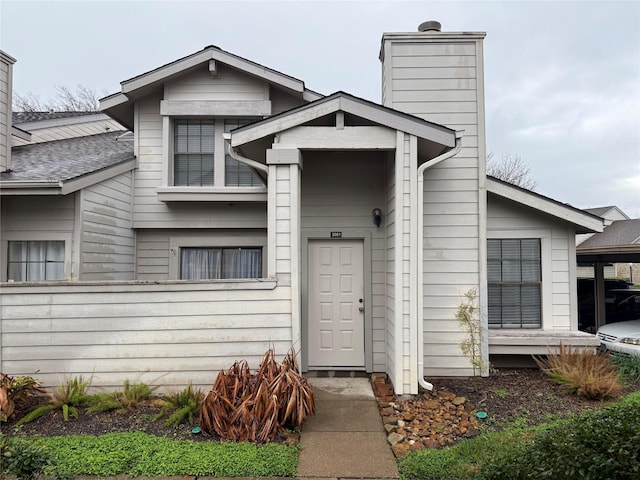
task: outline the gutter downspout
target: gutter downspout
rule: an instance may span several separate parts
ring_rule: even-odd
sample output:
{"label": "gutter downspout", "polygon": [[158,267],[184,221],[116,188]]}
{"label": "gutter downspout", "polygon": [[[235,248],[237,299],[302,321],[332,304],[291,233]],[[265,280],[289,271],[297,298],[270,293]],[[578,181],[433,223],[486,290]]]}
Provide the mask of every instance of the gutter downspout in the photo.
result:
{"label": "gutter downspout", "polygon": [[454,148],[419,166],[417,172],[417,196],[418,200],[417,205],[417,241],[417,313],[416,317],[417,325],[417,364],[418,382],[419,386],[427,390],[432,390],[434,386],[430,383],[425,381],[423,373],[424,369],[424,327],[422,315],[424,302],[424,286],[423,282],[424,268],[424,246],[423,242],[424,228],[423,224],[424,206],[424,172],[428,169],[457,154],[461,148],[461,140],[463,135],[463,131],[456,131],[455,136],[455,144]]}
{"label": "gutter downspout", "polygon": [[[265,181],[267,177],[269,170],[268,166],[250,159],[242,156],[229,143],[229,155],[233,158],[241,163],[245,164],[265,174],[264,175],[260,175]],[[228,141],[232,138],[230,133],[224,133],[223,138]]]}

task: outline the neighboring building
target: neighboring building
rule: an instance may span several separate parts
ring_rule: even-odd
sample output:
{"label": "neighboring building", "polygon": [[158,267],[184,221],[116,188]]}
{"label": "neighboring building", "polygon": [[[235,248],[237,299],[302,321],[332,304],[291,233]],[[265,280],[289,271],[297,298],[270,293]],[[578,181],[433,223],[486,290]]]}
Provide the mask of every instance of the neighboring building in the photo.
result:
{"label": "neighboring building", "polygon": [[[133,132],[132,150],[126,151],[108,133],[23,147],[20,167],[35,159],[34,173],[53,179],[56,171],[43,172],[37,159],[49,156],[101,167],[94,172],[83,171],[70,178],[56,177],[59,186],[45,192],[40,184],[18,186],[20,168],[1,179],[3,233],[11,231],[13,241],[26,241],[32,226],[46,218],[65,218],[64,281],[2,284],[2,372],[38,374],[54,384],[61,373],[93,375],[95,385],[114,386],[131,377],[162,385],[209,384],[216,371],[243,357],[254,365],[271,345],[282,355],[292,346],[299,351],[303,370],[387,372],[398,394],[416,393],[425,376],[474,374],[474,369],[459,348],[465,337],[455,313],[469,291],[477,291],[483,355],[529,355],[559,344],[594,345],[595,338],[577,329],[575,234],[602,231],[601,218],[485,175],[483,33],[444,33],[429,22],[420,32],[382,35],[383,102],[379,105],[339,91],[326,97],[307,89],[303,82],[212,46],[120,83],[122,91],[100,101],[104,113]],[[3,246],[15,268],[38,267],[41,258],[11,257],[11,243]],[[65,183],[99,174],[95,179],[65,190]],[[57,242],[45,237],[51,225],[44,222],[36,240]]]}

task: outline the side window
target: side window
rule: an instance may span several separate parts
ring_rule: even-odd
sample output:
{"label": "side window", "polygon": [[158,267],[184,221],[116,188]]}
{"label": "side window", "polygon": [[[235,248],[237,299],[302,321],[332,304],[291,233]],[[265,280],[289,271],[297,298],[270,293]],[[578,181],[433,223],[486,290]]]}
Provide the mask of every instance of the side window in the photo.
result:
{"label": "side window", "polygon": [[262,248],[207,247],[180,247],[180,279],[249,279],[262,278]]}
{"label": "side window", "polygon": [[214,178],[215,121],[211,120],[182,120],[176,119],[174,125],[174,186],[213,186]]}
{"label": "side window", "polygon": [[539,238],[531,239],[489,239],[487,260],[488,272],[488,322],[490,328],[541,328],[542,324],[541,311],[541,243]]}
{"label": "side window", "polygon": [[[233,158],[229,154],[229,145],[225,141],[225,186],[240,187],[259,187],[264,186],[264,183],[254,170],[247,165],[240,162]],[[227,133],[234,129],[251,123],[254,120],[248,119],[226,119],[224,122],[224,131]]]}
{"label": "side window", "polygon": [[65,241],[8,241],[7,269],[7,280],[12,281],[31,281],[64,280],[65,248]]}

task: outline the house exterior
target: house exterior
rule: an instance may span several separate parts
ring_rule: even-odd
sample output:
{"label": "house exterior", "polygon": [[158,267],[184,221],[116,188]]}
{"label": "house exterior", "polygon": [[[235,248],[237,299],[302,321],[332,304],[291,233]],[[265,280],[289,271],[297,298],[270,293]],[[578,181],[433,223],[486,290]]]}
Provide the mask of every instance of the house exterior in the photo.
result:
{"label": "house exterior", "polygon": [[[416,32],[383,34],[381,48],[383,90],[381,105],[339,91],[327,97],[307,89],[303,82],[213,46],[122,82],[121,91],[100,101],[103,113],[132,132],[131,150],[105,149],[90,162],[105,162],[100,175],[73,191],[21,188],[7,173],[0,180],[3,219],[2,234],[12,232],[1,252],[18,268],[29,262],[9,257],[9,241],[28,240],[25,219],[41,205],[65,204],[48,218],[67,218],[63,279],[26,282],[2,278],[1,371],[38,374],[53,386],[62,374],[93,376],[93,385],[114,387],[127,378],[163,385],[210,384],[216,371],[243,357],[255,365],[271,345],[281,354],[293,346],[299,353],[303,371],[387,372],[398,394],[412,394],[432,376],[488,374],[486,368],[476,371],[459,347],[466,336],[455,315],[467,292],[474,291],[483,333],[480,345],[483,357],[540,353],[561,342],[583,346],[596,345],[594,336],[577,331],[575,234],[602,231],[601,218],[486,176],[482,33],[446,33],[429,21]],[[117,132],[45,143],[45,149],[60,149],[59,142],[71,142],[80,157],[84,155],[78,146]],[[118,196],[96,197],[118,189]]]}

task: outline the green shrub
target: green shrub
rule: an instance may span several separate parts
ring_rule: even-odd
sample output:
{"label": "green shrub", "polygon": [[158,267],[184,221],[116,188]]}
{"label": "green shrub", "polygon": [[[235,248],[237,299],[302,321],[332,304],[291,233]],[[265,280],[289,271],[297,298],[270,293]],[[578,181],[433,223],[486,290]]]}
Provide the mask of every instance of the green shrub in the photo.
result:
{"label": "green shrub", "polygon": [[158,387],[151,387],[145,383],[130,383],[129,380],[125,380],[123,390],[109,393],[99,393],[93,396],[90,401],[91,405],[87,412],[101,412],[113,410],[124,411],[133,407],[149,399],[153,393]]}
{"label": "green shrub", "polygon": [[628,356],[624,355],[612,354],[611,359],[614,364],[617,365],[623,378],[627,380],[636,382],[640,382],[640,357],[636,357]]}
{"label": "green shrub", "polygon": [[[51,469],[56,463],[54,458],[48,451],[44,445],[36,441],[21,437],[6,437],[0,431],[0,477],[3,479],[5,474],[14,474],[18,480],[35,480],[41,477],[47,468]],[[53,480],[68,480],[73,477],[69,474],[59,469],[53,472]]]}
{"label": "green shrub", "polygon": [[640,392],[626,398],[618,404],[596,411],[592,411],[568,421],[559,422],[546,430],[539,432],[531,442],[515,445],[504,453],[497,456],[484,466],[477,478],[496,480],[522,480],[526,479],[561,478],[581,480],[620,479],[640,479],[640,416],[638,412],[640,408]]}
{"label": "green shrub", "polygon": [[569,346],[561,344],[557,352],[548,354],[546,358],[534,357],[534,359],[541,369],[555,382],[561,385],[566,393],[581,395],[591,399],[616,398],[622,389],[619,379],[620,375],[618,369],[612,362],[609,355],[597,354],[592,349],[578,348],[573,349]]}
{"label": "green shrub", "polygon": [[78,407],[87,406],[91,400],[91,396],[86,393],[90,384],[90,380],[84,380],[81,376],[70,379],[68,379],[61,385],[57,386],[55,390],[50,395],[49,403],[37,407],[26,415],[15,424],[18,426],[30,422],[51,411],[57,409],[62,410],[64,420],[68,421],[70,415],[76,418],[78,417]]}
{"label": "green shrub", "polygon": [[201,402],[203,397],[201,389],[193,388],[191,382],[182,391],[166,394],[161,401],[162,408],[153,420],[156,421],[170,413],[169,417],[165,422],[165,426],[177,426],[187,419],[191,426],[194,422],[194,418],[199,412]]}

